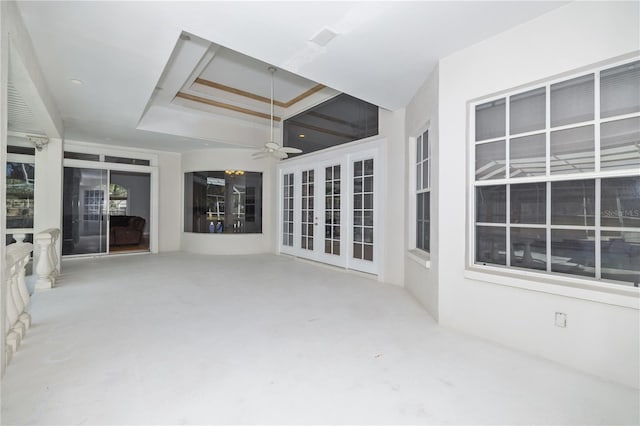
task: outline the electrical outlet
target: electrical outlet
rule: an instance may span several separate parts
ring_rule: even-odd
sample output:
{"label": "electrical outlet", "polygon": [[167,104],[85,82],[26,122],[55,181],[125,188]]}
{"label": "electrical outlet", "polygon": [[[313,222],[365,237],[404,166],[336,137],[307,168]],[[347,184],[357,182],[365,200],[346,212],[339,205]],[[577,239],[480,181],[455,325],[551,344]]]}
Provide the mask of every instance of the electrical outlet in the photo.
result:
{"label": "electrical outlet", "polygon": [[566,328],[567,322],[567,317],[565,313],[557,312],[555,314],[555,324],[557,327]]}

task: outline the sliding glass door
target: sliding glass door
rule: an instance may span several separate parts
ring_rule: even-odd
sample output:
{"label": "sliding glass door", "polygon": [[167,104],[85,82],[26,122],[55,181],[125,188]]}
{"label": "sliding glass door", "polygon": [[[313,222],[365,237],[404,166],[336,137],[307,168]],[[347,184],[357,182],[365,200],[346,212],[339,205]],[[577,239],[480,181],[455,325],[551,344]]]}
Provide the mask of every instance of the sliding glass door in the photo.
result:
{"label": "sliding glass door", "polygon": [[108,176],[108,171],[100,169],[65,167],[63,182],[64,187],[63,196],[63,231],[62,254],[68,255],[107,253],[107,224]]}
{"label": "sliding glass door", "polygon": [[63,237],[62,252],[63,256],[74,255],[103,254],[111,252],[136,251],[149,251],[149,235],[151,210],[150,205],[151,178],[149,173],[76,167],[64,167],[63,214]]}

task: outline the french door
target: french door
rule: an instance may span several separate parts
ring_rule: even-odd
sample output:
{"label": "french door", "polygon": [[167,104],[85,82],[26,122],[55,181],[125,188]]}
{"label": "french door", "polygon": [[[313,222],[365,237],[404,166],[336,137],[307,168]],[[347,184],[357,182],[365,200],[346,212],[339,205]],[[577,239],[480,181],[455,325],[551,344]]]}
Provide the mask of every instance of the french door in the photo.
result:
{"label": "french door", "polygon": [[381,213],[379,183],[382,169],[378,163],[378,149],[352,151],[346,150],[342,152],[336,151],[330,154],[311,155],[282,162],[279,167],[280,201],[279,252],[346,268],[375,274],[379,273],[380,256],[379,237],[381,230],[374,225],[380,218],[375,216]]}

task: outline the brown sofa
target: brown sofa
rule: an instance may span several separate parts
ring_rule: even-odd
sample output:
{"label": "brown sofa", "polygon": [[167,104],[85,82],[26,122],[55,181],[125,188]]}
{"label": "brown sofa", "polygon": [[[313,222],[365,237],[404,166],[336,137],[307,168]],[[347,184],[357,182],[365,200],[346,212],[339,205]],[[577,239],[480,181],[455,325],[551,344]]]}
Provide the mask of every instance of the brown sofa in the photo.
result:
{"label": "brown sofa", "polygon": [[134,245],[141,244],[146,222],[144,218],[137,216],[110,216],[110,245]]}

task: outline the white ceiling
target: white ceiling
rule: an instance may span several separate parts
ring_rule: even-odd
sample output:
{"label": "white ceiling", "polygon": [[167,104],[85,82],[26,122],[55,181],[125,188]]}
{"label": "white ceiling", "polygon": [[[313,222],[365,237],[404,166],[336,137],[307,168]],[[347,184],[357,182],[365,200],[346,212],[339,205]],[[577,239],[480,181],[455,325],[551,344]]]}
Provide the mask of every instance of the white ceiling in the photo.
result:
{"label": "white ceiling", "polygon": [[[45,2],[20,1],[18,6],[47,82],[64,121],[66,138],[106,143],[125,143],[134,146],[180,151],[233,142],[216,133],[191,135],[171,131],[170,126],[152,132],[138,129],[143,115],[180,36],[183,31],[288,71],[388,109],[397,109],[405,106],[440,59],[453,52],[534,18],[566,3],[537,1],[405,2],[93,2],[67,1]],[[259,92],[264,83],[256,84],[250,71],[237,62],[233,82]],[[308,41],[325,26],[339,35],[324,48]],[[69,79],[81,79],[84,85],[73,84]],[[185,110],[174,118],[185,121]],[[160,133],[181,134],[177,138]]]}

